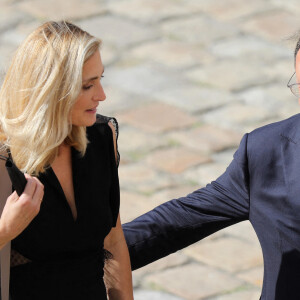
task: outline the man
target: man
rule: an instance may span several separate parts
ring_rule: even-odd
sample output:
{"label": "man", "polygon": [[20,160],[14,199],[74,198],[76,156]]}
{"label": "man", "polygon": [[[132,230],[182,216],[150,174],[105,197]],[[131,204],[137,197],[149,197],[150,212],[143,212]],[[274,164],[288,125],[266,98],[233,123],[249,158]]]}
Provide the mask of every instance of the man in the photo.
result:
{"label": "man", "polygon": [[[131,256],[132,270],[136,269],[185,247],[221,229],[241,221],[249,220],[253,226],[261,243],[264,257],[264,279],[261,300],[300,300],[300,294],[299,282],[300,276],[300,113],[288,119],[259,128],[248,134],[244,135],[231,163],[223,175],[204,188],[195,191],[187,196],[164,203],[153,210],[124,225],[123,228]],[[293,80],[300,83],[300,40],[295,48],[296,78],[292,77],[288,85],[293,93],[299,98],[299,83],[292,84]]]}

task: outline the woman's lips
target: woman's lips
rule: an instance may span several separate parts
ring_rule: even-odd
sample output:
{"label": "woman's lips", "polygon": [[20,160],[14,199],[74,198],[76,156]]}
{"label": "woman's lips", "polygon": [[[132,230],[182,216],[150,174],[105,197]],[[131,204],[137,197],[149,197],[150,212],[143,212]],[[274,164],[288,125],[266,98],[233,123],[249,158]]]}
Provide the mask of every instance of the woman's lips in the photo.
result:
{"label": "woman's lips", "polygon": [[97,112],[97,108],[92,108],[94,109],[89,109],[85,111],[88,113],[96,113]]}

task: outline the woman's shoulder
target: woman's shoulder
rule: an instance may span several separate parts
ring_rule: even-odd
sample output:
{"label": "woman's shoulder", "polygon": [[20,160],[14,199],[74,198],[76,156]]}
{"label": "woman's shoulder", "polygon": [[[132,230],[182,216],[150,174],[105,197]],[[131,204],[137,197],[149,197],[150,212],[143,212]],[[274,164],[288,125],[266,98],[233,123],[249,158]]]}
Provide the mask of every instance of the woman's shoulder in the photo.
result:
{"label": "woman's shoulder", "polygon": [[117,143],[119,132],[119,127],[116,118],[97,114],[96,117],[96,121],[92,126],[87,128],[87,132],[88,140],[89,140],[91,144],[98,144],[103,146],[103,142],[111,147],[112,144],[112,151],[115,147],[117,162],[117,164],[119,164],[120,156],[118,150],[118,143]]}
{"label": "woman's shoulder", "polygon": [[111,126],[109,126],[109,123],[112,124],[116,135],[116,137],[118,137],[119,129],[118,123],[116,119],[117,118],[97,114],[96,117],[96,121],[92,126],[87,128],[87,130],[88,134],[94,132],[105,134],[109,133],[109,129],[111,132]]}
{"label": "woman's shoulder", "polygon": [[96,117],[96,121],[94,125],[93,126],[97,128],[102,126],[103,125],[109,125],[109,123],[112,124],[117,138],[119,133],[119,128],[118,123],[116,119],[117,118],[101,115],[102,114],[97,114]]}
{"label": "woman's shoulder", "polygon": [[98,124],[108,124],[108,122],[110,122],[116,118],[112,117],[106,116],[100,114],[96,114],[96,121],[95,125]]}

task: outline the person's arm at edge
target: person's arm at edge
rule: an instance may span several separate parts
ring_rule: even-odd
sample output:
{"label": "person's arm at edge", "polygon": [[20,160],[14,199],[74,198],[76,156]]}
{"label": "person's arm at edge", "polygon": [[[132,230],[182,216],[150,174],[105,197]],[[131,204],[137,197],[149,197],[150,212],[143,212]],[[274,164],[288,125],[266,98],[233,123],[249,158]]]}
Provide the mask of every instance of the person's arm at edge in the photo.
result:
{"label": "person's arm at edge", "polygon": [[[27,183],[24,191],[20,197],[18,197],[17,193],[13,192],[7,199],[2,212],[0,220],[0,250],[9,242],[21,233],[29,224],[32,220],[38,213],[40,208],[41,200],[44,194],[44,188],[38,179],[27,174],[25,174],[26,180],[27,178]],[[1,168],[0,181],[5,175],[6,170]],[[1,181],[0,186],[0,190],[6,193],[6,188]]]}
{"label": "person's arm at edge", "polygon": [[[104,248],[112,254],[112,258],[107,260],[104,268],[105,272],[104,278],[109,298],[109,300],[129,300],[133,299],[132,277],[131,272],[131,268],[129,254],[127,246],[123,232],[121,224],[120,216],[119,214],[117,221],[116,227],[112,229],[104,241]],[[114,128],[112,124],[108,123],[112,130],[113,135],[115,158],[117,161],[117,152],[116,137]]]}

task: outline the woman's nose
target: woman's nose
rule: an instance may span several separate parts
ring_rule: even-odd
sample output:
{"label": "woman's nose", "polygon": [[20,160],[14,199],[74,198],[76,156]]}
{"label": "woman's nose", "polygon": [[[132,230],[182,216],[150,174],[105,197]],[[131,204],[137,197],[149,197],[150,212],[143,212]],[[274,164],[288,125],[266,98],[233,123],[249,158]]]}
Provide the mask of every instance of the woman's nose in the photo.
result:
{"label": "woman's nose", "polygon": [[106,99],[106,95],[102,86],[100,82],[99,85],[93,98],[93,100],[98,101],[104,101]]}

